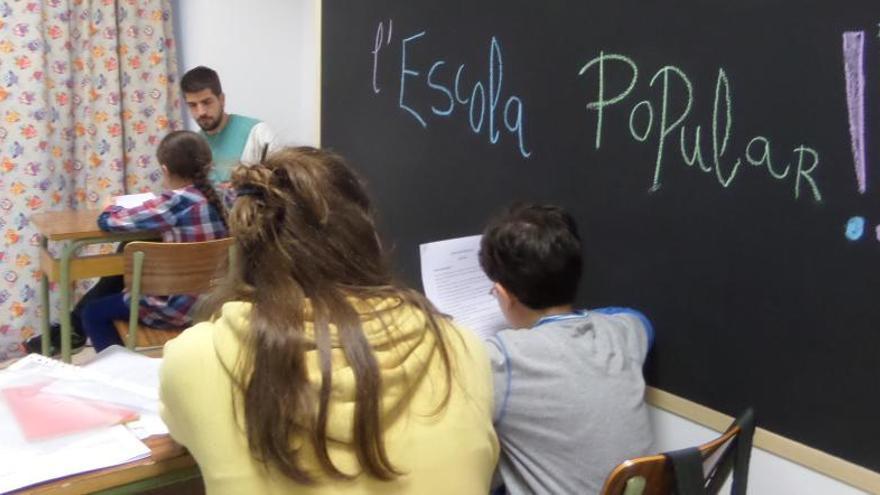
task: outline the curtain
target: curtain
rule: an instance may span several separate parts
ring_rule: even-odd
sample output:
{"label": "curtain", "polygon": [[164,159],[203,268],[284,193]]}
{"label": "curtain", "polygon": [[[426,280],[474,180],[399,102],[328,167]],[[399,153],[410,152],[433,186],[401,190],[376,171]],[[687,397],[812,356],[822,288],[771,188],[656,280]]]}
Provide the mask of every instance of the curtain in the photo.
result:
{"label": "curtain", "polygon": [[[0,361],[23,353],[22,341],[38,331],[41,311],[39,300],[39,236],[29,222],[31,214],[49,210],[99,208],[108,196],[159,189],[161,173],[154,157],[157,144],[166,133],[181,126],[181,111],[170,4],[168,0],[0,0],[0,237]],[[52,317],[57,320],[57,302],[53,302]]]}

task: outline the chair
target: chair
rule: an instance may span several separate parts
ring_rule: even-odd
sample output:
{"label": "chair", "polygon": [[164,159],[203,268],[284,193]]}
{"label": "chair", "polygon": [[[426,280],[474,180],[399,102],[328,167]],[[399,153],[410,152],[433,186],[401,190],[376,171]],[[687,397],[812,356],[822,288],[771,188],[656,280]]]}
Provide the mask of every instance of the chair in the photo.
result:
{"label": "chair", "polygon": [[156,329],[145,327],[138,329],[139,300],[142,294],[161,296],[180,294],[201,294],[207,292],[225,275],[231,259],[234,242],[232,237],[210,241],[185,243],[131,242],[124,247],[124,281],[132,302],[128,322],[118,320],[114,322],[117,331],[128,348],[160,346],[177,335],[183,330]]}
{"label": "chair", "polygon": [[735,470],[731,493],[735,495],[745,495],[749,462],[755,425],[753,412],[750,407],[718,438],[696,447],[624,461],[611,472],[604,485],[601,495],[701,495],[718,493],[731,471]]}

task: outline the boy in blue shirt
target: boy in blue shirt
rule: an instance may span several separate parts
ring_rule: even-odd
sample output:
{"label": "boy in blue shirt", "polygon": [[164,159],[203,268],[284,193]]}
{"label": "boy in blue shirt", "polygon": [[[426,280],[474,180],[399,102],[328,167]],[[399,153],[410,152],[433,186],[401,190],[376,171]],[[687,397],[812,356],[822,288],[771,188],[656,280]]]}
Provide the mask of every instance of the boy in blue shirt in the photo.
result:
{"label": "boy in blue shirt", "polygon": [[508,494],[599,493],[608,474],[620,461],[650,453],[653,439],[644,398],[643,363],[654,336],[650,322],[640,312],[622,308],[575,310],[574,303],[583,265],[581,242],[574,219],[560,207],[550,205],[522,204],[511,207],[488,224],[481,241],[480,265],[494,283],[492,291],[511,328],[500,332],[486,342],[493,368],[495,387],[494,421],[502,448],[498,471]]}

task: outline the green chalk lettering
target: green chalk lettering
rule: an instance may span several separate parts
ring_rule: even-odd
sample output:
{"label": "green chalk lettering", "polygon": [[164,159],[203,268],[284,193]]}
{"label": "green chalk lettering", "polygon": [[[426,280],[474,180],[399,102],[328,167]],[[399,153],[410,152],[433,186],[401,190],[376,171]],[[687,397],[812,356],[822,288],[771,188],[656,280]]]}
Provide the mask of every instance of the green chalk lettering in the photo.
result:
{"label": "green chalk lettering", "polygon": [[[793,150],[798,156],[797,173],[795,183],[795,199],[799,198],[801,179],[803,179],[809,183],[813,194],[814,199],[818,202],[822,202],[822,196],[816,183],[811,175],[819,165],[819,154],[813,149],[801,145]],[[812,161],[808,168],[804,168],[804,156],[806,152],[811,157]]]}
{"label": "green chalk lettering", "polygon": [[[614,54],[605,54],[604,51],[600,51],[600,55],[586,63],[580,70],[578,74],[580,76],[584,75],[591,67],[598,64],[598,93],[597,100],[587,104],[586,109],[597,111],[597,123],[595,145],[598,150],[601,146],[604,112],[604,108],[622,101],[632,90],[636,83],[638,75],[638,69],[634,61],[624,55]],[[605,99],[605,60],[612,61],[624,62],[631,69],[632,75],[628,87],[613,98]]]}
{"label": "green chalk lettering", "polygon": [[[736,175],[741,163],[740,159],[736,160],[732,168],[728,177],[724,179],[720,160],[721,156],[725,153],[731,132],[732,124],[731,98],[729,82],[725,72],[722,68],[719,68],[718,76],[716,82],[715,95],[713,107],[712,130],[713,157],[714,161],[716,176],[720,184],[725,188],[729,187]],[[719,106],[721,102],[721,97],[722,87],[724,95],[724,135],[719,146],[719,142],[718,123],[719,119]]]}
{"label": "green chalk lettering", "polygon": [[697,125],[695,129],[694,144],[694,150],[692,154],[688,155],[685,145],[686,135],[686,128],[684,125],[681,129],[680,136],[680,148],[682,157],[687,166],[693,166],[696,162],[700,169],[705,172],[711,172],[711,167],[706,165],[702,155],[701,142],[701,126]]}
{"label": "green chalk lettering", "polygon": [[[787,165],[782,173],[778,173],[774,170],[771,159],[770,144],[769,140],[761,135],[754,138],[747,144],[745,152],[747,161],[752,165],[759,166],[766,165],[767,169],[771,176],[777,179],[784,179],[789,173],[790,167]],[[760,143],[763,147],[763,151],[761,157],[758,159],[754,158],[752,151],[752,147],[754,143]]]}
{"label": "green chalk lettering", "polygon": [[[664,66],[656,72],[650,81],[650,86],[653,87],[658,78],[662,75],[663,80],[662,87],[662,101],[659,127],[660,131],[655,166],[655,171],[651,191],[655,191],[659,189],[660,185],[660,174],[661,170],[666,138],[672,131],[681,125],[691,110],[693,103],[693,88],[691,82],[682,70],[673,66]],[[684,110],[681,114],[672,124],[668,124],[668,110],[670,97],[669,88],[669,77],[670,72],[679,77],[687,91],[686,98],[687,104]]]}
{"label": "green chalk lettering", "polygon": [[[630,132],[633,138],[643,143],[649,136],[653,123],[653,108],[650,102],[645,99],[634,106],[630,112],[629,125]],[[636,131],[634,122],[637,111],[643,107],[647,109],[647,124],[643,132],[640,136]]]}

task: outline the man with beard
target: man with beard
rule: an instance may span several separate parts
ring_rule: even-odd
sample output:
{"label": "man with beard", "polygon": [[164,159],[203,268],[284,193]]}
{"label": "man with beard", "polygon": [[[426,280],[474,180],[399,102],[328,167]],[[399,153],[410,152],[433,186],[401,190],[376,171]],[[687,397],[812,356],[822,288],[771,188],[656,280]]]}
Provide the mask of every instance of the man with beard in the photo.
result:
{"label": "man with beard", "polygon": [[218,74],[213,70],[204,66],[199,66],[188,71],[181,79],[181,88],[187,105],[192,116],[202,130],[202,134],[210,145],[214,161],[211,177],[212,183],[221,184],[228,182],[231,169],[239,163],[250,164],[259,163],[267,151],[271,149],[275,136],[265,122],[241,115],[225,113],[225,95],[222,90]]}

